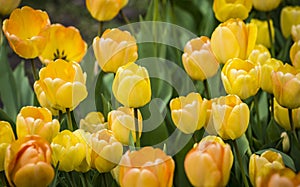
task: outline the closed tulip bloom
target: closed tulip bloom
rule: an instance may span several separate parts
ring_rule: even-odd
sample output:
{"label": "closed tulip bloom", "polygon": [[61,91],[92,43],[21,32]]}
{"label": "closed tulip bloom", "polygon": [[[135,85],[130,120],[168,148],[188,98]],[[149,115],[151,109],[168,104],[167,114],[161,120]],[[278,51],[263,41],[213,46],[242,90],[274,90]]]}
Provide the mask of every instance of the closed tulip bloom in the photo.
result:
{"label": "closed tulip bloom", "polygon": [[86,0],[86,6],[92,17],[99,21],[108,21],[114,18],[124,6],[126,6],[128,2],[128,0],[108,0],[110,1],[104,0]]}
{"label": "closed tulip bloom", "polygon": [[0,171],[3,171],[4,169],[4,161],[6,153],[6,150],[9,145],[14,141],[15,141],[15,137],[11,126],[8,122],[4,121],[0,121]]}
{"label": "closed tulip bloom", "polygon": [[151,91],[150,80],[147,69],[138,65],[134,63],[123,66],[119,68],[113,81],[112,87],[112,91],[117,100],[118,101],[122,104],[127,107],[136,108],[141,107],[147,104],[151,99]]}
{"label": "closed tulip bloom", "polygon": [[241,99],[246,99],[250,97],[250,96],[254,96],[258,91],[260,87],[261,77],[261,70],[260,65],[256,65],[251,62],[252,61],[247,60],[243,60],[236,58],[228,60],[228,61],[224,66],[222,70],[221,75],[222,80],[226,93],[230,94],[234,94],[238,95]]}
{"label": "closed tulip bloom", "polygon": [[[87,97],[86,80],[86,74],[82,72],[82,70],[79,64],[75,62],[68,62],[62,59],[58,59],[55,61],[50,62],[47,66],[42,68],[39,73],[40,79],[34,83],[34,89],[40,104],[44,107],[50,107],[50,110],[60,110],[64,113],[68,107],[71,111],[78,106],[81,101]],[[46,104],[45,106],[42,104]]]}
{"label": "closed tulip bloom", "polygon": [[102,173],[111,171],[113,168],[117,166],[120,161],[121,158],[123,153],[123,147],[121,143],[117,141],[110,130],[104,129],[92,134],[90,138],[90,142],[89,146],[90,146],[92,150],[91,157],[91,167],[97,169],[98,172]]}
{"label": "closed tulip bloom", "polygon": [[250,112],[247,104],[243,103],[238,96],[234,95],[226,95],[228,96],[223,96],[218,98],[215,102],[212,103],[212,109],[213,121],[215,129],[220,137],[223,139],[230,139],[234,140],[238,138],[243,135],[247,128],[249,123],[250,116]]}
{"label": "closed tulip bloom", "polygon": [[[255,24],[257,27],[257,37],[256,44],[261,44],[267,47],[268,48],[270,48],[272,45],[270,41],[270,37],[268,27],[268,21],[264,21],[257,19],[251,19],[251,23]],[[272,19],[270,22],[272,37],[272,41],[274,41],[275,37],[275,32],[273,24],[273,23]]]}
{"label": "closed tulip bloom", "polygon": [[86,153],[85,151],[85,156],[81,163],[76,167],[74,168],[75,170],[76,171],[84,173],[89,171],[91,168],[91,154],[92,150],[90,146],[90,137],[89,139],[90,134],[89,132],[85,132],[85,131],[81,129],[76,129],[78,130],[73,131],[73,133],[85,147]]}
{"label": "closed tulip bloom", "polygon": [[10,14],[15,8],[17,8],[21,1],[22,0],[0,0],[1,7],[0,8],[0,14],[3,16]]}
{"label": "closed tulip bloom", "polygon": [[20,9],[18,8],[13,11],[8,19],[4,20],[2,29],[11,47],[15,53],[21,57],[28,59],[34,58],[40,55],[43,51],[46,45],[47,41],[47,34],[45,31],[46,28],[50,26],[50,21],[47,13],[40,10],[35,10],[27,6],[25,6]]}
{"label": "closed tulip bloom", "polygon": [[294,182],[296,175],[291,169],[287,168],[283,168],[283,169],[276,170],[272,170],[269,172],[265,172],[260,176],[258,177],[256,181],[255,186],[260,187],[292,187],[300,185],[296,181]]}
{"label": "closed tulip bloom", "polygon": [[202,104],[206,106],[204,106],[206,109],[206,119],[204,127],[206,132],[210,135],[217,135],[217,133],[215,129],[213,121],[212,108],[212,103],[216,101],[218,99],[216,98],[208,100],[204,99]]}
{"label": "closed tulip bloom", "polygon": [[257,0],[253,0],[253,7],[258,10],[260,11],[264,11],[265,12],[270,11],[277,8],[279,5],[281,1],[282,0],[263,0],[265,1]]}
{"label": "closed tulip bloom", "polygon": [[52,140],[51,147],[53,152],[52,157],[52,161],[54,166],[58,166],[57,165],[59,161],[59,170],[69,172],[73,170],[79,166],[85,158],[86,154],[86,145],[74,134],[70,131],[69,130],[66,130],[59,132],[57,136]]}
{"label": "closed tulip bloom", "polygon": [[293,25],[297,25],[300,24],[300,6],[285,6],[281,11],[280,20],[280,24],[282,33],[285,38],[288,38],[291,34],[291,30]]}
{"label": "closed tulip bloom", "polygon": [[184,49],[184,53],[182,56],[183,65],[186,71],[191,78],[195,80],[200,80],[202,81],[208,78],[213,76],[217,73],[219,66],[219,64],[215,56],[212,51],[211,47],[210,40],[209,38],[205,36],[201,36],[200,38],[196,38],[191,40],[185,45]]}
{"label": "closed tulip bloom", "polygon": [[228,59],[235,58],[246,59],[255,46],[257,34],[257,27],[253,23],[245,24],[242,20],[238,19],[230,19],[223,23],[222,23],[213,31],[211,39],[211,46],[213,51],[217,58],[220,63],[226,63]]}
{"label": "closed tulip bloom", "polygon": [[221,138],[214,136],[207,136],[200,141],[199,144],[195,144],[193,148],[189,151],[185,157],[184,164],[184,168],[187,176],[192,185],[197,187],[204,186],[209,186],[213,187],[222,186],[226,186],[229,180],[230,175],[230,171],[233,163],[233,155],[229,144],[225,144]]}
{"label": "closed tulip bloom", "polygon": [[138,120],[139,132],[137,132],[137,129],[135,129],[135,120],[133,108],[124,107],[120,107],[116,110],[112,110],[108,115],[108,129],[110,129],[117,140],[121,142],[122,144],[129,145],[129,136],[131,132],[131,134],[134,142],[136,142],[136,133],[140,133],[138,134],[140,138],[142,134],[142,127],[143,129],[142,122],[142,116],[139,110],[138,111]]}
{"label": "closed tulip bloom", "polygon": [[60,129],[60,125],[58,120],[54,119],[52,119],[52,115],[50,111],[48,109],[39,107],[29,106],[27,106],[22,108],[17,116],[16,125],[16,129],[18,138],[24,137],[28,135],[38,135],[42,137],[48,141],[50,144],[52,140],[56,135],[57,135]]}
{"label": "closed tulip bloom", "polygon": [[62,59],[66,61],[74,61],[79,63],[82,59],[86,53],[87,49],[87,45],[81,36],[79,30],[74,27],[71,26],[67,27],[62,26],[64,25],[57,24],[53,24],[45,31],[49,33],[49,38],[47,43],[45,47],[45,49],[39,57],[39,58],[44,64],[48,64],[49,62],[54,61],[57,59]]}
{"label": "closed tulip bloom", "polygon": [[119,181],[121,187],[141,187],[139,186],[148,187],[172,187],[173,182],[173,178],[175,166],[174,160],[169,156],[165,154],[162,150],[158,148],[154,148],[149,146],[150,147],[144,147],[137,151],[128,151],[123,155],[121,160],[119,164],[120,168],[119,169]]}
{"label": "closed tulip bloom", "polygon": [[192,92],[193,93],[190,93],[186,96],[181,96],[177,98],[173,98],[170,103],[171,115],[173,121],[177,128],[183,132],[183,133],[188,134],[194,133],[195,131],[201,129],[204,125],[206,121],[206,105],[203,104],[202,98],[200,94]]}
{"label": "closed tulip bloom", "polygon": [[85,118],[80,120],[80,129],[82,129],[87,132],[92,133],[94,133],[100,130],[107,128],[107,123],[105,123],[104,117],[102,113],[100,112],[91,112],[87,114]]}
{"label": "closed tulip bloom", "polygon": [[256,65],[260,64],[261,65],[265,63],[265,62],[271,58],[271,55],[269,51],[264,45],[259,44],[254,47],[254,48],[250,53],[248,57],[248,61],[249,60],[255,64]]}
{"label": "closed tulip bloom", "polygon": [[291,46],[290,51],[290,58],[292,63],[295,68],[300,69],[300,41],[297,41]]}
{"label": "closed tulip bloom", "polygon": [[292,109],[300,107],[300,96],[299,98],[300,90],[300,70],[293,67],[288,64],[284,64],[284,66],[278,68],[277,71],[273,71],[272,74],[273,88],[273,92],[274,96],[279,104],[284,107]]}
{"label": "closed tulip bloom", "polygon": [[291,33],[293,41],[296,42],[300,40],[300,24],[296,24],[298,25],[292,25]]}
{"label": "closed tulip bloom", "polygon": [[283,162],[282,157],[279,153],[268,150],[260,155],[253,154],[251,155],[249,165],[249,175],[252,185],[256,184],[257,178],[268,173],[272,172],[277,171],[284,168],[285,167]]}
{"label": "closed tulip bloom", "polygon": [[108,29],[103,33],[101,37],[95,37],[93,41],[93,48],[96,59],[99,65],[103,71],[117,73],[118,68],[129,63],[132,63],[136,61],[138,57],[136,39],[127,31],[123,31],[116,28],[114,29]]}
{"label": "closed tulip bloom", "polygon": [[[274,117],[276,122],[282,127],[286,130],[291,130],[290,122],[288,113],[288,109],[283,107],[279,105],[277,101],[274,98]],[[293,122],[295,128],[300,128],[300,108],[296,108],[292,110],[292,114]]]}
{"label": "closed tulip bloom", "polygon": [[48,142],[39,136],[35,135],[27,136],[19,139],[8,146],[5,159],[5,174],[10,186],[18,186],[27,187],[38,186],[45,187],[49,185],[52,181],[54,177],[54,170],[51,164],[51,149]]}
{"label": "closed tulip bloom", "polygon": [[265,62],[266,63],[261,64],[261,83],[260,87],[263,88],[261,89],[269,93],[273,94],[273,82],[271,81],[272,77],[272,72],[278,70],[278,68],[283,66],[283,62],[274,58],[270,58],[270,59]]}
{"label": "closed tulip bloom", "polygon": [[250,0],[214,0],[213,5],[213,10],[217,19],[221,22],[225,22],[227,20],[231,18],[239,18],[243,20],[245,20],[248,16],[249,13],[252,8],[252,1]]}

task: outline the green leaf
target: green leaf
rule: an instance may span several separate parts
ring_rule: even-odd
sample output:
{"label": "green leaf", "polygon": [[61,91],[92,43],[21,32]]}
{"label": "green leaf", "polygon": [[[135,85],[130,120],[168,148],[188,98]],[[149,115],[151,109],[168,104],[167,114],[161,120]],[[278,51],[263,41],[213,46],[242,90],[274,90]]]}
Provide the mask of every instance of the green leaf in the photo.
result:
{"label": "green leaf", "polygon": [[130,151],[135,151],[135,148],[133,136],[131,131],[130,130],[129,137],[129,147]]}

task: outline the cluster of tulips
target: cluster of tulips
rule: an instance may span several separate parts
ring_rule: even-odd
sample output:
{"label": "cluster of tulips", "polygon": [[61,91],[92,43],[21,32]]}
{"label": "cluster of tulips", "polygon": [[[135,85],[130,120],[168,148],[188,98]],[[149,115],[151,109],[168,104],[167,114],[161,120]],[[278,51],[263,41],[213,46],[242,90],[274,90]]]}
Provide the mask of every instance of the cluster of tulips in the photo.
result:
{"label": "cluster of tulips", "polygon": [[[99,175],[107,173],[113,177],[114,184],[126,187],[154,186],[167,187],[180,185],[175,182],[176,170],[185,170],[178,173],[185,176],[191,186],[224,186],[237,184],[247,186],[300,186],[300,159],[294,156],[296,151],[300,149],[298,130],[300,123],[300,6],[284,6],[280,11],[280,30],[274,26],[272,19],[268,16],[271,11],[276,11],[283,1],[277,0],[246,0],[242,1],[214,0],[212,9],[216,18],[220,23],[213,31],[211,36],[202,36],[186,41],[181,60],[184,70],[193,81],[203,83],[203,93],[196,91],[170,98],[168,103],[171,125],[179,129],[182,136],[189,135],[193,146],[187,145],[188,150],[178,160],[177,155],[168,155],[167,150],[162,147],[155,147],[141,141],[143,134],[143,114],[141,108],[147,106],[153,97],[152,80],[146,68],[138,64],[138,44],[135,37],[128,31],[117,28],[106,29],[102,34],[102,27],[92,43],[92,47],[96,61],[100,84],[105,83],[101,79],[106,74],[113,74],[112,84],[107,86],[115,99],[107,98],[94,98],[97,106],[101,102],[102,108],[88,113],[77,125],[73,111],[87,98],[89,91],[86,85],[87,75],[80,65],[89,48],[77,28],[51,22],[47,12],[26,6],[18,8],[20,0],[2,1],[5,5],[0,7],[0,14],[9,16],[3,21],[2,30],[11,49],[20,57],[31,63],[34,80],[33,89],[36,103],[21,108],[17,115],[6,121],[1,116],[0,127],[0,168],[2,185],[19,186],[52,186],[69,184],[87,186],[97,185],[93,179]],[[128,0],[86,0],[86,6],[92,17],[102,23],[111,20],[127,5]],[[292,37],[293,44],[289,46],[289,62],[284,62],[277,57],[275,33],[280,34],[290,42]],[[218,76],[226,93],[212,99],[208,79]],[[271,128],[280,129],[280,134],[270,140],[267,131]],[[249,18],[249,14],[253,11],[266,15],[266,19]],[[267,112],[266,118],[261,118],[259,109],[262,102]],[[43,67],[37,70],[34,59],[38,58]],[[81,180],[74,180],[74,172],[78,174]],[[109,111],[105,114],[103,106],[108,105]],[[112,108],[112,102],[118,102],[118,107]],[[2,41],[2,49],[7,43]]]}

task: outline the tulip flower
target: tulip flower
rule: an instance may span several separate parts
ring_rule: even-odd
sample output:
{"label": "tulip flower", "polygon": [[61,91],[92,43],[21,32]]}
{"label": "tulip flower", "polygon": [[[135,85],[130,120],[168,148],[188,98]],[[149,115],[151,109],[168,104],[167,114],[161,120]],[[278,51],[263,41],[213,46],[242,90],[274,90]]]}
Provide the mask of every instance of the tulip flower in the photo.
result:
{"label": "tulip flower", "polygon": [[230,59],[235,58],[246,59],[255,46],[257,34],[257,29],[256,25],[252,24],[253,23],[245,24],[242,20],[238,19],[230,19],[225,22],[220,24],[213,32],[211,38],[211,44],[212,50],[216,56],[219,62],[224,64]]}
{"label": "tulip flower", "polygon": [[122,31],[116,28],[114,29],[108,29],[102,34],[101,38],[95,37],[93,41],[93,48],[96,59],[103,72],[111,72],[116,73],[119,67],[136,61],[138,57],[136,39],[127,31]]}
{"label": "tulip flower", "polygon": [[183,133],[188,134],[194,133],[195,131],[200,129],[204,126],[206,119],[206,105],[204,105],[200,94],[192,92],[193,93],[189,93],[186,97],[182,96],[175,98],[170,101],[171,116],[173,121],[177,128],[179,128]]}
{"label": "tulip flower", "polygon": [[138,65],[134,63],[123,66],[119,68],[113,81],[112,87],[112,91],[117,100],[122,104],[127,107],[137,108],[143,106],[149,102],[151,98],[151,91],[150,80],[147,69]]}
{"label": "tulip flower", "polygon": [[300,107],[300,96],[299,98],[300,90],[300,70],[293,67],[288,64],[284,64],[284,66],[278,68],[277,71],[273,71],[272,74],[273,88],[273,92],[274,96],[279,104],[284,107],[287,108],[291,109],[298,108]]}
{"label": "tulip flower", "polygon": [[217,135],[217,133],[215,129],[213,121],[212,108],[212,103],[216,101],[218,99],[216,98],[208,100],[204,99],[202,104],[203,104],[206,109],[206,120],[204,126],[206,132],[210,135]]}
{"label": "tulip flower", "polygon": [[26,59],[32,59],[40,55],[43,51],[46,45],[47,41],[47,32],[45,32],[46,28],[50,26],[50,21],[47,13],[43,11],[39,10],[35,10],[27,6],[25,6],[20,9],[18,8],[13,11],[8,19],[4,20],[2,29],[11,47],[16,54]]}
{"label": "tulip flower", "polygon": [[290,51],[290,58],[292,63],[295,68],[299,69],[300,67],[300,41],[297,41],[291,46]]}
{"label": "tulip flower", "polygon": [[197,187],[202,186],[212,186],[210,187],[219,186],[226,186],[229,180],[230,175],[230,171],[233,163],[233,155],[229,144],[225,144],[221,138],[214,136],[207,136],[200,141],[199,144],[195,144],[193,148],[189,151],[185,157],[184,164],[184,168],[187,176],[192,185]]}
{"label": "tulip flower", "polygon": [[280,19],[280,24],[282,33],[285,38],[288,38],[291,34],[291,30],[293,25],[297,25],[300,24],[300,6],[286,6],[281,10]]}
{"label": "tulip flower", "polygon": [[4,121],[0,121],[0,171],[3,171],[4,169],[4,162],[7,148],[9,145],[11,143],[16,140],[11,126],[8,122]]}
{"label": "tulip flower", "polygon": [[90,142],[89,146],[90,146],[92,150],[91,155],[91,167],[97,169],[97,171],[101,173],[110,171],[115,167],[117,166],[120,161],[121,158],[123,153],[123,147],[121,143],[117,141],[110,130],[104,129],[92,134],[90,138]]}
{"label": "tulip flower", "polygon": [[299,184],[299,182],[295,181],[296,177],[296,175],[291,169],[287,168],[277,170],[263,173],[261,176],[260,175],[256,181],[255,186],[260,187],[291,187],[298,186]]}
{"label": "tulip flower", "polygon": [[283,62],[274,58],[270,58],[263,64],[261,64],[261,83],[260,87],[263,88],[261,89],[269,93],[273,94],[273,82],[269,80],[273,79],[272,78],[272,72],[278,70],[278,68],[283,66]]}
{"label": "tulip flower", "polygon": [[243,1],[237,0],[214,0],[213,3],[213,10],[217,19],[221,22],[224,22],[231,18],[239,18],[243,20],[245,20],[248,16],[252,8],[252,0],[241,0]]}
{"label": "tulip flower", "polygon": [[114,18],[123,7],[127,5],[128,1],[129,0],[108,0],[110,1],[104,0],[86,0],[86,6],[92,17],[99,21],[108,21]]}
{"label": "tulip flower", "polygon": [[55,114],[59,109],[64,113],[68,107],[70,111],[77,107],[78,104],[87,97],[86,80],[86,74],[82,72],[82,70],[79,64],[75,62],[68,62],[61,59],[57,59],[57,60],[50,62],[47,66],[42,68],[39,73],[40,79],[34,83],[34,90],[41,105],[41,106],[49,108]]}
{"label": "tulip flower", "polygon": [[282,157],[279,153],[268,150],[260,155],[253,154],[251,155],[249,165],[249,175],[252,185],[256,184],[257,179],[262,175],[272,172],[277,171],[284,168],[285,167],[283,162]]}
{"label": "tulip flower", "polygon": [[104,117],[102,113],[100,112],[91,112],[87,114],[85,118],[80,120],[80,129],[82,129],[87,132],[94,133],[100,130],[107,128],[107,123],[104,122]]}
{"label": "tulip flower", "polygon": [[298,42],[300,39],[300,24],[296,24],[298,25],[292,25],[291,32],[292,38],[294,42]]}
{"label": "tulip flower", "polygon": [[142,133],[142,127],[143,129],[142,122],[142,116],[139,110],[138,111],[138,120],[139,132],[135,132],[138,130],[136,129],[135,128],[135,121],[134,112],[132,108],[124,107],[120,107],[116,110],[112,110],[108,115],[108,129],[110,129],[115,137],[118,141],[125,145],[129,145],[129,136],[131,132],[131,134],[134,142],[136,142],[136,133],[139,133],[139,137],[141,137]]}
{"label": "tulip flower", "polygon": [[137,151],[128,151],[123,155],[119,164],[119,181],[121,187],[141,187],[139,186],[148,187],[172,187],[173,182],[173,178],[175,166],[174,160],[169,156],[165,154],[162,150],[158,148],[148,147],[144,147]]}
{"label": "tulip flower", "polygon": [[85,158],[86,154],[86,145],[74,134],[70,131],[68,130],[64,130],[60,132],[59,132],[57,136],[52,140],[51,147],[53,152],[52,157],[52,161],[55,167],[56,167],[58,163],[59,161],[59,165],[58,170],[69,172],[79,167],[82,162]]}
{"label": "tulip flower", "polygon": [[185,45],[184,49],[184,53],[182,56],[183,65],[186,71],[191,78],[195,80],[200,80],[202,81],[208,78],[213,76],[217,73],[219,66],[219,64],[214,55],[211,48],[210,40],[209,38],[205,36],[201,36],[200,38],[196,38],[191,40]]}
{"label": "tulip flower", "polygon": [[223,139],[230,139],[234,140],[238,138],[243,135],[247,128],[249,123],[250,116],[250,112],[248,107],[247,104],[243,103],[238,96],[234,95],[226,95],[228,96],[223,96],[218,98],[215,102],[212,103],[212,109],[213,121],[215,129],[220,137]]}
{"label": "tulip flower", "polygon": [[48,142],[39,136],[35,135],[27,136],[19,139],[8,146],[5,158],[5,174],[10,186],[18,186],[27,187],[38,186],[45,187],[50,184],[54,177],[54,170],[51,164],[51,149]]}
{"label": "tulip flower", "polygon": [[58,120],[54,119],[52,121],[52,115],[50,111],[48,109],[39,107],[29,106],[27,106],[22,108],[17,116],[16,125],[16,129],[18,138],[24,137],[28,135],[38,135],[42,137],[48,141],[50,144],[52,140],[56,135],[57,135],[60,129],[60,125]]}
{"label": "tulip flower", "polygon": [[222,80],[226,93],[230,94],[234,94],[238,95],[241,99],[246,99],[250,97],[250,96],[254,96],[258,91],[260,87],[261,79],[261,69],[259,65],[254,65],[251,61],[247,60],[243,60],[238,58],[233,58],[235,59],[230,59],[224,66],[222,70],[221,75]]}
{"label": "tulip flower", "polygon": [[254,48],[250,53],[248,57],[248,61],[249,60],[256,65],[260,64],[261,65],[265,63],[265,62],[271,58],[271,55],[269,51],[264,45],[259,44],[254,47]]}
{"label": "tulip flower", "polygon": [[54,61],[57,59],[62,59],[69,62],[70,61],[80,62],[86,53],[87,49],[87,45],[81,36],[79,30],[74,27],[70,26],[71,27],[64,27],[63,25],[57,24],[53,24],[45,31],[49,33],[49,38],[44,50],[39,56],[39,58],[44,64],[48,64],[49,62]]}
{"label": "tulip flower", "polygon": [[16,8],[17,8],[21,1],[22,0],[0,0],[0,5],[1,3],[0,10],[0,15],[4,16],[9,14]]}
{"label": "tulip flower", "polygon": [[[267,48],[271,48],[272,45],[270,41],[270,37],[268,27],[268,21],[264,21],[257,19],[251,19],[250,23],[252,23],[256,25],[257,27],[257,37],[256,44],[261,44],[267,47]],[[274,21],[270,20],[271,31],[272,35],[272,41],[276,40],[275,39],[275,33],[274,29],[273,22]]]}
{"label": "tulip flower", "polygon": [[253,0],[253,7],[258,10],[261,11],[265,12],[270,11],[276,9],[279,5],[281,1],[282,0],[263,0],[265,1],[257,0]]}

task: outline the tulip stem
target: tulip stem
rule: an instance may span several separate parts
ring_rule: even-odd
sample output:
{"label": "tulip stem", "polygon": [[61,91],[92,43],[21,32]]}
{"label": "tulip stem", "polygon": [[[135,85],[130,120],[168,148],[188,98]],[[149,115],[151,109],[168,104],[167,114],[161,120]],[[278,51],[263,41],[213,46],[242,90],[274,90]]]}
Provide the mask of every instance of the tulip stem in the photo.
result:
{"label": "tulip stem", "polygon": [[136,108],[134,108],[134,116],[135,126],[136,134],[135,132],[136,138],[136,149],[139,149],[140,145],[139,130],[139,126],[138,122],[139,124],[138,119],[138,109]]}
{"label": "tulip stem", "polygon": [[211,96],[209,89],[209,85],[207,79],[203,80],[203,81],[205,89],[205,93],[208,100],[212,97]]}
{"label": "tulip stem", "polygon": [[298,138],[296,132],[293,120],[292,111],[293,110],[289,108],[288,111],[289,118],[290,124],[291,129],[294,136],[297,142],[298,142]]}
{"label": "tulip stem", "polygon": [[73,127],[72,122],[71,113],[69,108],[66,108],[67,117],[67,121],[68,129],[71,131],[73,131]]}
{"label": "tulip stem", "polygon": [[271,22],[272,20],[270,16],[270,12],[268,12],[267,15],[267,19],[268,29],[269,37],[271,48],[271,56],[274,57],[275,57],[275,51],[273,43],[274,42],[273,40],[271,26]]}
{"label": "tulip stem", "polygon": [[31,65],[33,76],[35,81],[38,80],[38,74],[37,73],[35,64],[33,59],[30,59]]}
{"label": "tulip stem", "polygon": [[260,121],[259,108],[258,94],[257,93],[254,97],[254,104],[256,113],[257,125],[259,129],[259,138],[263,137],[262,136],[262,129]]}
{"label": "tulip stem", "polygon": [[249,187],[248,181],[246,177],[245,172],[243,165],[241,156],[238,148],[237,141],[235,140],[233,140],[233,143],[237,158],[239,166],[240,166],[240,168],[243,180],[245,187]]}
{"label": "tulip stem", "polygon": [[99,38],[101,36],[103,28],[103,21],[99,21],[98,34]]}
{"label": "tulip stem", "polygon": [[0,186],[7,186],[7,184],[8,184],[5,176],[5,172],[3,170],[1,173],[1,181],[2,185]]}
{"label": "tulip stem", "polygon": [[123,10],[124,9],[120,10],[120,13],[126,24],[131,24],[131,23],[125,14],[124,14]]}

